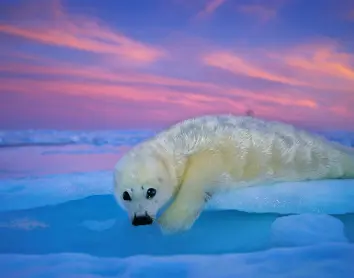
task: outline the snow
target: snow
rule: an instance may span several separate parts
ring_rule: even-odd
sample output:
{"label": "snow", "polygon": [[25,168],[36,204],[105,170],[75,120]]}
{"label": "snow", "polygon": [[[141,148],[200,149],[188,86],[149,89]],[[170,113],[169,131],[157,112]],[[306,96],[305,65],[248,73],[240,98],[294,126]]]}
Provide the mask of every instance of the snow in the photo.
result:
{"label": "snow", "polygon": [[87,220],[81,223],[82,226],[94,231],[101,231],[106,230],[110,228],[112,228],[116,221],[115,219],[110,219],[103,221]]}
{"label": "snow", "polygon": [[277,218],[272,225],[272,243],[276,246],[282,246],[286,247],[311,245],[316,243],[329,242],[347,242],[348,240],[344,233],[344,224],[338,219],[332,216],[324,214],[302,214],[298,215],[294,215]]}
{"label": "snow", "polygon": [[[282,214],[311,212],[316,213],[339,214],[354,212],[354,180],[324,180],[320,181],[300,182],[293,182],[244,188],[229,192],[224,192],[214,196],[206,209],[211,210],[220,210],[231,209],[249,212],[266,213],[282,213]],[[5,179],[1,180],[0,194],[0,211],[4,210],[23,209],[40,206],[60,203],[66,201],[78,199],[93,195],[97,195],[112,194],[112,185],[113,183],[111,171],[95,171],[97,172],[79,173],[72,173],[31,177],[16,179]],[[309,188],[316,188],[316,190],[309,190]]]}
{"label": "snow", "polygon": [[353,259],[354,255],[354,246],[347,244],[335,244],[331,243],[310,247],[283,249],[274,249],[261,252],[212,256],[195,255],[185,256],[156,257],[148,256],[136,256],[124,259],[95,257],[85,254],[56,254],[27,256],[23,255],[0,255],[0,269],[2,269],[2,277],[34,278],[41,277],[63,277],[67,278],[86,277],[139,277],[143,278],[162,277],[177,278],[184,277],[223,278],[229,277],[252,278],[258,277],[267,278],[281,277],[298,278],[311,278],[315,277],[328,278],[336,277],[351,278],[354,271]]}
{"label": "snow", "polygon": [[47,130],[24,130],[16,131],[9,130],[11,131],[0,131],[0,147],[10,147],[33,146],[44,146],[67,145],[94,145],[98,146],[105,145],[118,145],[135,144],[148,137],[152,136],[155,132],[148,130],[137,130],[115,131],[69,131]]}
{"label": "snow", "polygon": [[42,176],[12,179],[4,179],[0,181],[0,211],[4,210],[25,209],[33,207],[55,204],[61,203],[70,200],[78,199],[93,195],[104,194],[111,194],[113,181],[112,182],[111,172],[107,171],[95,171],[97,172],[79,173],[73,173],[49,175]]}
{"label": "snow", "polygon": [[[134,144],[152,135],[152,131],[96,132],[56,131],[0,131],[0,277],[211,277],[345,277],[352,277],[354,250],[354,180],[330,180],[266,185],[221,193],[214,198],[192,228],[185,233],[168,236],[162,235],[157,225],[135,227],[130,224],[127,216],[116,203],[112,194],[112,169],[117,159]],[[336,132],[324,134],[328,138],[349,146],[354,142],[353,133]]]}
{"label": "snow", "polygon": [[249,187],[229,192],[226,192],[216,196],[210,204],[210,209],[233,209],[250,212],[263,213],[279,213],[283,214],[298,213],[310,213],[342,214],[354,212],[354,180],[328,180],[301,182],[289,182],[270,185]]}

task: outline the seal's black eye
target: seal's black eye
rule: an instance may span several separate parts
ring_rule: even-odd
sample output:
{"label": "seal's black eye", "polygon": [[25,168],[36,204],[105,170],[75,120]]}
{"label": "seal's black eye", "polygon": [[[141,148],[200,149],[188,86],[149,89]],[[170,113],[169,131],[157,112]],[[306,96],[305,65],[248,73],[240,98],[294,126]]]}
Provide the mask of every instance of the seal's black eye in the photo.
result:
{"label": "seal's black eye", "polygon": [[146,193],[146,198],[148,199],[152,199],[156,194],[156,189],[152,188],[149,188]]}
{"label": "seal's black eye", "polygon": [[122,196],[123,200],[127,201],[131,201],[132,200],[130,194],[126,191],[124,191]]}

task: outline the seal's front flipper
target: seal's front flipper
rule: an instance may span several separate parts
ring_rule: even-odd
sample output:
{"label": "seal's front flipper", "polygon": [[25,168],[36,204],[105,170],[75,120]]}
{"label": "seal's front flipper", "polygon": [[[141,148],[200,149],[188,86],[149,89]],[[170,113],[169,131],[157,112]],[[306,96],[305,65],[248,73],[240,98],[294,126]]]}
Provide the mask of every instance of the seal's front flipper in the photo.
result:
{"label": "seal's front flipper", "polygon": [[167,209],[158,220],[162,230],[165,233],[174,233],[184,231],[189,229],[193,225],[195,221],[199,216],[204,207],[206,196],[205,192],[197,190],[190,191],[185,189],[188,188],[183,186],[180,190],[173,203]]}
{"label": "seal's front flipper", "polygon": [[158,221],[163,231],[167,233],[173,233],[188,230],[194,223],[204,208],[205,203],[211,198],[212,188],[208,186],[214,183],[218,173],[214,172],[218,169],[210,160],[210,154],[202,153],[191,156],[189,160],[187,169],[183,179],[183,181],[173,203],[167,209]]}

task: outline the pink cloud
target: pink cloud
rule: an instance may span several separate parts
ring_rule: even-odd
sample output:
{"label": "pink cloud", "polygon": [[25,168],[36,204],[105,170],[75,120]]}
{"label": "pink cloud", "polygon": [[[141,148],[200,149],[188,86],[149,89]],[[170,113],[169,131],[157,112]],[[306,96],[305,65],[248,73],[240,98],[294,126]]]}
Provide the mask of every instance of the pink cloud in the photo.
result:
{"label": "pink cloud", "polygon": [[[23,7],[16,10],[17,16],[30,17],[33,23],[25,25],[0,24],[0,32],[31,40],[41,44],[79,50],[98,54],[99,59],[91,66],[87,60],[84,64],[69,63],[19,52],[13,52],[14,56],[6,59],[0,66],[0,72],[7,77],[0,78],[2,99],[5,94],[24,99],[20,101],[10,97],[14,104],[21,102],[21,115],[9,108],[6,99],[0,103],[3,118],[21,117],[26,118],[34,117],[38,120],[50,118],[42,115],[50,115],[56,122],[75,119],[77,126],[89,126],[88,119],[106,124],[116,121],[119,126],[138,126],[139,124],[159,126],[194,116],[210,113],[229,113],[244,114],[247,109],[251,109],[259,116],[266,118],[275,118],[293,122],[317,122],[323,125],[331,123],[351,127],[354,116],[352,108],[354,101],[353,91],[354,85],[353,55],[343,51],[337,43],[323,41],[282,49],[262,49],[249,47],[234,51],[219,48],[215,42],[208,42],[199,37],[188,38],[181,36],[171,35],[163,41],[163,48],[148,45],[113,30],[92,17],[74,16],[65,12],[59,2],[53,2],[47,6],[45,14],[32,7],[28,11]],[[239,6],[241,11],[265,19],[273,18],[278,6],[274,4],[264,7],[251,4],[247,6]],[[228,1],[208,1],[201,14],[205,16],[213,13]],[[28,107],[31,98],[42,104],[35,107]],[[147,65],[139,70],[130,64]],[[334,116],[329,119],[324,119],[323,114]],[[40,18],[33,21],[34,13]],[[117,59],[128,63],[116,63]],[[167,77],[175,75],[184,77]]]}
{"label": "pink cloud", "polygon": [[[34,24],[18,25],[12,25],[0,24],[0,32],[11,35],[16,36],[35,41],[45,44],[81,50],[98,54],[104,54],[142,64],[151,63],[165,57],[167,52],[158,47],[154,47],[130,38],[121,33],[113,30],[106,26],[97,19],[85,16],[74,16],[65,13],[59,1],[54,1],[55,5],[49,5],[43,12],[53,16],[48,20],[44,20],[40,17]],[[20,6],[19,15],[32,11],[32,8],[28,11],[24,11],[28,6]]]}
{"label": "pink cloud", "polygon": [[283,58],[286,65],[302,70],[306,71],[306,73],[309,73],[321,75],[323,77],[332,77],[349,81],[349,82],[354,81],[354,55],[347,53],[341,52],[337,50],[335,45],[323,45],[319,46],[315,45],[308,45],[307,48],[303,48],[304,51],[302,52],[293,51]]}
{"label": "pink cloud", "polygon": [[[146,85],[138,85],[104,84],[91,81],[86,81],[44,80],[36,80],[21,78],[9,78],[0,80],[3,85],[2,90],[9,93],[19,93],[27,95],[38,103],[38,107],[28,106],[28,98],[20,97],[27,103],[17,107],[22,111],[21,117],[32,118],[36,115],[41,119],[45,113],[46,118],[56,118],[62,122],[72,118],[77,123],[81,122],[82,126],[86,126],[85,121],[92,122],[91,115],[94,115],[95,121],[106,121],[111,127],[114,122],[121,126],[142,126],[151,125],[163,126],[179,120],[203,114],[224,113],[230,113],[243,114],[249,106],[260,116],[271,117],[288,107],[297,107],[306,111],[316,108],[316,101],[308,97],[292,99],[286,96],[275,96],[265,91],[261,93],[238,89],[222,88],[211,92],[201,91],[172,89],[153,87]],[[10,101],[6,101],[7,106],[2,108],[2,113],[6,113]],[[72,97],[80,97],[80,99],[72,99]],[[18,113],[11,117],[19,117]],[[68,103],[62,107],[61,103]],[[44,107],[40,103],[47,103]],[[64,106],[66,111],[63,116]],[[63,101],[58,102],[59,98]],[[239,100],[240,96],[243,100]]]}
{"label": "pink cloud", "polygon": [[[331,121],[341,121],[340,125],[349,127],[354,115],[346,106],[350,106],[350,102],[342,98],[332,103],[329,101],[325,107],[321,106],[321,112],[318,111],[318,97],[323,97],[323,95],[301,93],[294,96],[295,91],[281,89],[277,90],[267,90],[255,91],[219,86],[219,89],[208,91],[196,86],[186,90],[180,90],[178,86],[174,89],[152,86],[153,82],[143,85],[134,84],[124,85],[117,83],[105,83],[91,80],[79,81],[62,80],[55,75],[56,79],[39,80],[24,78],[4,78],[0,80],[3,92],[27,95],[22,106],[16,106],[22,111],[19,115],[16,111],[12,117],[18,117],[33,118],[36,114],[39,119],[56,117],[61,123],[73,118],[76,123],[81,122],[81,126],[89,126],[96,122],[106,122],[111,126],[115,123],[120,126],[163,126],[187,118],[203,114],[224,113],[244,114],[247,108],[251,108],[259,116],[267,118],[280,118],[286,121],[302,123],[305,116],[310,125],[317,117],[319,123],[324,121],[323,113],[329,113],[334,116],[330,119],[326,119],[326,125]],[[35,100],[38,106],[34,107],[28,104],[28,98]],[[6,112],[10,102],[6,101],[6,106],[2,107],[2,114]],[[43,68],[43,75],[51,70]],[[10,108],[7,118],[12,110]]]}
{"label": "pink cloud", "polygon": [[80,66],[73,64],[57,63],[52,66],[45,65],[33,65],[21,63],[9,63],[0,65],[0,72],[15,73],[21,73],[33,75],[41,74],[42,75],[54,76],[71,77],[79,77],[88,78],[91,80],[106,82],[119,82],[139,84],[161,85],[170,86],[195,88],[204,89],[221,89],[216,85],[211,83],[205,82],[190,81],[182,79],[166,77],[143,73],[139,73],[135,71],[115,71],[109,70],[96,66]]}
{"label": "pink cloud", "polygon": [[[4,79],[4,85],[3,90],[13,91],[16,92],[16,87],[20,91],[27,90],[28,86],[40,87],[42,83],[43,89],[64,94],[78,94],[84,96],[87,92],[87,96],[101,96],[105,95],[117,97],[122,100],[139,100],[142,102],[151,100],[157,103],[164,102],[175,105],[192,106],[196,106],[196,111],[201,108],[209,109],[215,106],[214,102],[218,103],[230,111],[242,111],[246,110],[245,106],[247,102],[252,102],[254,107],[260,101],[284,106],[295,105],[300,107],[317,108],[316,100],[308,96],[298,96],[295,100],[288,95],[285,97],[283,89],[281,95],[269,92],[263,89],[260,91],[241,89],[236,87],[221,85],[216,82],[209,82],[191,81],[179,78],[174,78],[157,75],[143,73],[139,73],[135,71],[107,70],[104,65],[98,66],[83,66],[55,61],[56,60],[45,59],[46,65],[35,65],[24,63],[7,63],[0,67],[0,72],[18,74],[26,74],[28,78],[22,79],[25,85],[24,87],[14,79]],[[67,81],[68,77],[89,80],[85,83],[79,82],[71,82]],[[39,76],[47,77],[45,81],[39,81],[31,80],[30,76]],[[236,99],[242,97],[244,101],[241,103]],[[173,87],[168,89],[164,86]],[[49,84],[57,84],[52,86]]]}
{"label": "pink cloud", "polygon": [[[342,87],[346,95],[336,96],[334,101],[330,91],[319,94],[310,90],[322,90],[329,82],[325,80],[327,76],[318,75],[317,83],[311,83],[314,79],[309,72],[303,79],[303,70],[289,64],[296,53],[307,59],[319,51],[321,44],[313,44],[277,51],[279,52],[250,49],[241,53],[225,51],[212,51],[202,56],[204,64],[239,75],[250,76],[256,79],[268,80],[288,86],[275,89],[263,88],[255,90],[241,88],[229,85],[222,85],[218,81],[195,81],[138,72],[134,70],[125,71],[112,69],[108,70],[106,64],[98,64],[94,66],[87,66],[62,62],[52,59],[43,59],[33,56],[29,57],[15,54],[15,58],[24,58],[18,62],[9,62],[0,66],[0,72],[14,74],[14,77],[0,79],[3,92],[25,94],[34,98],[46,98],[51,99],[55,96],[81,97],[72,105],[80,103],[80,109],[73,109],[66,112],[69,118],[73,118],[83,123],[87,120],[87,113],[93,114],[100,121],[125,118],[125,124],[137,126],[132,122],[161,126],[189,117],[210,113],[229,113],[244,114],[247,109],[253,109],[258,116],[269,118],[281,118],[286,121],[299,122],[305,117],[314,119],[325,113],[331,113],[337,121],[342,120],[344,126],[354,116],[347,107],[351,102],[350,97],[347,93],[349,89],[342,81]],[[350,55],[336,51],[336,47],[332,47],[331,57],[343,65],[350,60]],[[62,111],[48,107],[48,109],[41,108],[30,113],[50,114],[60,119]],[[308,69],[316,76],[320,69]],[[37,60],[37,65],[27,63]],[[347,73],[347,81],[351,82]],[[186,58],[191,53],[185,53]],[[41,76],[41,81],[35,78]],[[338,85],[333,83],[331,88]],[[15,77],[18,73],[22,77]],[[321,89],[315,89],[320,85]]]}
{"label": "pink cloud", "polygon": [[[349,127],[354,120],[353,108],[354,102],[354,55],[343,51],[338,43],[328,40],[323,40],[293,47],[274,50],[268,49],[250,49],[239,51],[217,50],[201,55],[201,61],[207,66],[240,76],[250,77],[259,80],[270,81],[288,89],[279,89],[271,91],[267,89],[254,92],[248,90],[244,92],[244,96],[256,101],[255,107],[266,117],[276,112],[278,119],[300,123],[305,118],[318,123],[324,122],[323,115],[331,115],[325,121],[328,125]],[[263,105],[263,103],[277,103],[276,108]],[[301,107],[309,109],[300,112],[295,110]],[[242,90],[237,90],[237,96],[243,96]],[[291,107],[297,107],[294,111]],[[257,116],[260,113],[256,111]]]}
{"label": "pink cloud", "polygon": [[302,86],[312,88],[351,92],[354,87],[354,55],[340,51],[336,45],[330,44],[307,44],[289,49],[285,49],[276,51],[251,49],[252,51],[245,53],[230,52],[226,50],[212,52],[203,56],[202,61],[207,65],[231,72],[235,74],[281,83],[293,86]]}
{"label": "pink cloud", "polygon": [[284,83],[292,85],[303,85],[304,83],[300,81],[294,79],[290,77],[287,77],[282,74],[278,74],[264,69],[260,66],[255,63],[244,58],[236,54],[226,51],[219,51],[205,55],[202,59],[203,62],[208,65],[232,72],[232,73],[246,75],[251,77],[264,79],[277,82]]}
{"label": "pink cloud", "polygon": [[[71,82],[64,80],[55,80],[37,81],[29,79],[22,79],[21,85],[14,79],[5,79],[3,90],[12,91],[21,90],[27,90],[28,86],[33,88],[42,86],[43,90],[57,92],[66,92],[67,94],[96,95],[108,95],[128,100],[133,100],[163,102],[169,103],[182,104],[187,107],[199,104],[198,107],[208,106],[213,107],[215,101],[227,106],[233,106],[237,104],[232,98],[241,97],[254,101],[259,100],[280,105],[295,105],[304,107],[317,108],[316,102],[309,97],[293,100],[287,97],[275,96],[271,94],[261,94],[256,91],[248,90],[221,85],[209,82],[200,82],[162,76],[132,72],[107,71],[99,67],[84,67],[68,64],[55,64],[55,66],[39,66],[24,64],[12,64],[10,63],[0,67],[0,72],[15,73],[46,76],[77,77],[84,78],[89,81],[85,83],[77,82]],[[168,89],[163,87],[157,88],[154,86],[171,86],[176,89]],[[182,91],[181,88],[187,88],[187,90]],[[110,85],[106,82],[115,82]]]}

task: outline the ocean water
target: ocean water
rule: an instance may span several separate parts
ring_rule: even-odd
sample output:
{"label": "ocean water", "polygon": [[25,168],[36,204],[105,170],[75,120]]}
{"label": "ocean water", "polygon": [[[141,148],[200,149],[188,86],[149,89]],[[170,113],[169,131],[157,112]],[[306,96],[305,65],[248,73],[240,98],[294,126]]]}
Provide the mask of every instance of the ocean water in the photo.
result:
{"label": "ocean water", "polygon": [[[112,170],[119,157],[136,143],[154,134],[150,131],[133,131],[82,132],[68,131],[16,131],[0,132],[0,277],[210,277],[353,277],[354,241],[354,180],[333,180],[254,187],[216,196],[208,206],[191,230],[181,234],[163,236],[156,225],[145,227],[133,227],[125,214],[116,203],[112,195]],[[328,138],[349,146],[354,146],[354,133],[324,133]]]}

